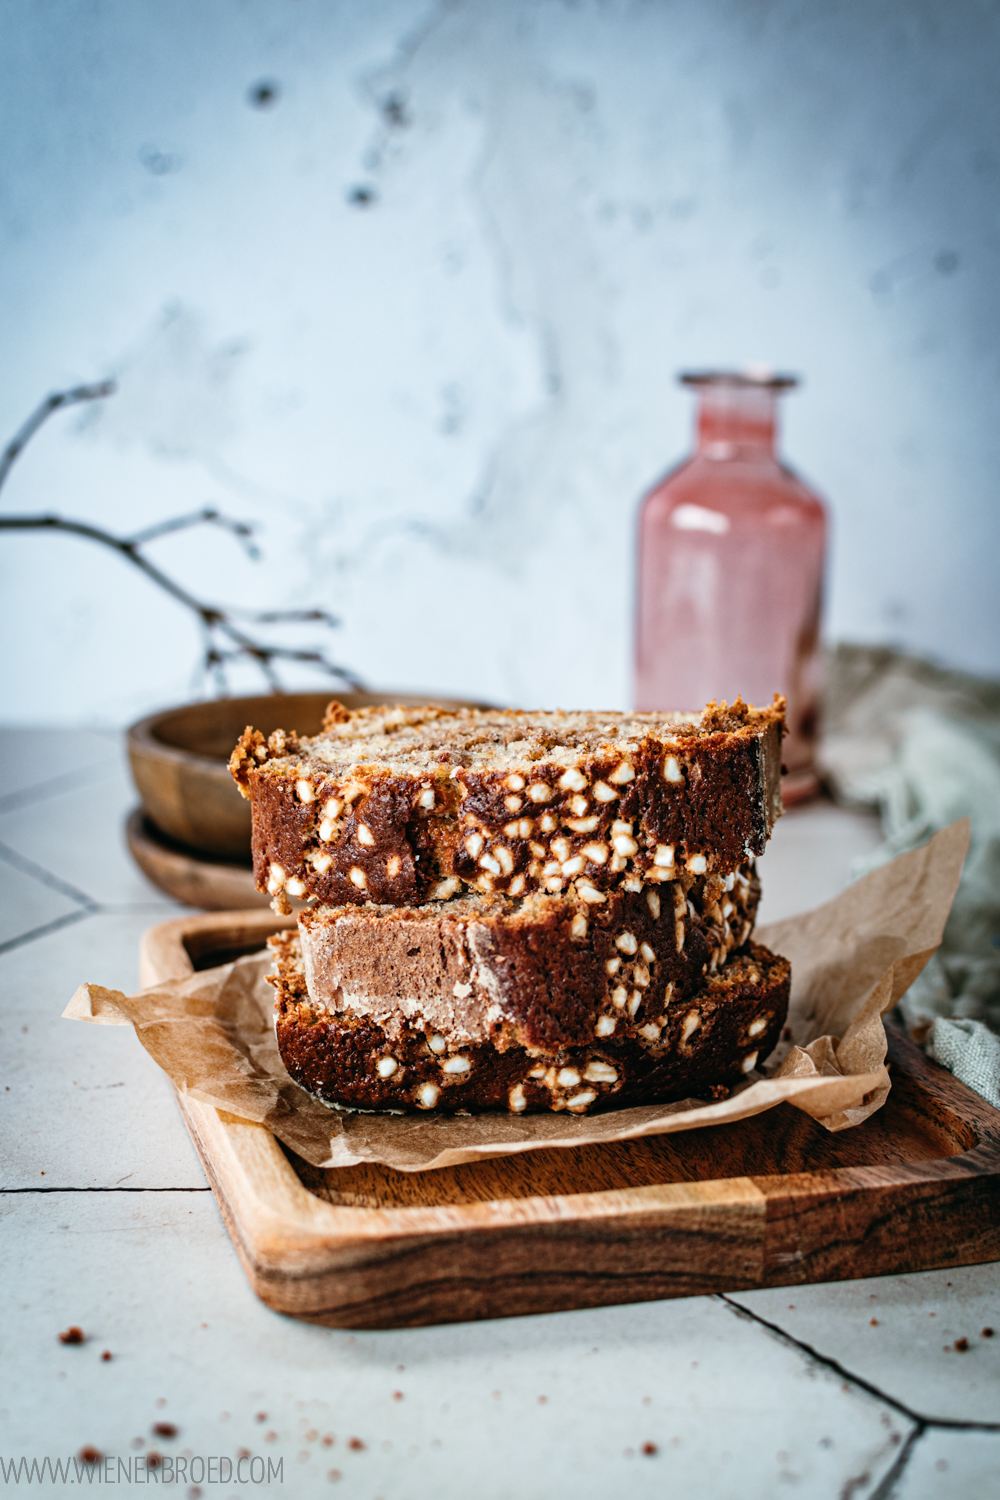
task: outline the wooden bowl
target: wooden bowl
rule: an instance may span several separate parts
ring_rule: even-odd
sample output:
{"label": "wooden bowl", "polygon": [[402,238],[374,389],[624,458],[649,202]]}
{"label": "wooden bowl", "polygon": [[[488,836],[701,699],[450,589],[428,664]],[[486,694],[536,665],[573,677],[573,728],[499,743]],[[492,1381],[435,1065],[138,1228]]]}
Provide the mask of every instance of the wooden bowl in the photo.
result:
{"label": "wooden bowl", "polygon": [[249,804],[242,798],[227,769],[228,758],[247,724],[267,734],[278,728],[314,735],[320,729],[326,706],[333,696],[350,708],[379,705],[387,702],[414,705],[437,703],[452,708],[486,706],[461,700],[402,693],[326,692],[277,694],[199,702],[164,711],[138,721],[126,733],[132,773],[147,819],[171,840],[201,854],[250,865],[251,818]]}
{"label": "wooden bowl", "polygon": [[154,885],[177,900],[198,908],[210,910],[228,910],[270,906],[269,896],[256,891],[252,869],[248,862],[228,862],[182,847],[161,833],[139,807],[129,817],[126,824],[126,837],[130,853],[141,870]]}

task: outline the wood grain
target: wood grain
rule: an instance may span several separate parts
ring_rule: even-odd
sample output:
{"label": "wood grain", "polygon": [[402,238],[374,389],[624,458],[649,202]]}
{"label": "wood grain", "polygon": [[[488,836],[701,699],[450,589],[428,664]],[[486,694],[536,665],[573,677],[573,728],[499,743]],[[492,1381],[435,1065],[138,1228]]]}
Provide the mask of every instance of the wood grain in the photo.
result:
{"label": "wood grain", "polygon": [[[1000,1259],[1000,1114],[922,1054],[903,1032],[890,1027],[891,1092],[885,1107],[860,1127],[832,1135],[788,1105],[736,1124],[656,1138],[561,1151],[543,1151],[421,1174],[405,1174],[374,1166],[320,1172],[297,1159],[264,1129],[181,1096],[178,1101],[246,1273],[258,1296],[277,1310],[320,1323],[361,1328],[411,1326],[900,1272]],[[143,983],[178,977],[259,947],[269,932],[289,924],[268,912],[242,911],[179,919],[147,932],[142,953]]]}
{"label": "wood grain", "polygon": [[129,850],[137,865],[152,883],[175,899],[197,908],[215,910],[252,907],[269,908],[270,897],[256,891],[252,869],[183,848],[166,838],[150,821],[141,808],[136,808],[126,821],[126,838]]}
{"label": "wood grain", "polygon": [[419,705],[437,703],[449,707],[485,707],[475,702],[386,691],[381,693],[339,691],[332,687],[316,692],[215,699],[191,703],[144,718],[128,729],[127,744],[133,777],[147,817],[157,829],[192,852],[219,861],[250,860],[251,813],[228,771],[228,761],[237,740],[249,723],[267,735],[279,727],[309,736],[320,732],[327,703],[334,697],[352,709],[379,705],[386,702]]}

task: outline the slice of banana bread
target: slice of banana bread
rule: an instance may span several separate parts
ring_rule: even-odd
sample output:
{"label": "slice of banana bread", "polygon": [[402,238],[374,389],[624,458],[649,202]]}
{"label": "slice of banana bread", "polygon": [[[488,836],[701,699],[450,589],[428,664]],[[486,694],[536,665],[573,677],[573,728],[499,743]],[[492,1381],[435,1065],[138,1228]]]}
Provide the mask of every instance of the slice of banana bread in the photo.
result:
{"label": "slice of banana bread", "polygon": [[[787,1009],[790,981],[789,962],[752,943],[679,1003],[667,998],[665,1011],[652,1022],[642,1023],[644,1007],[633,1017],[619,1019],[613,1001],[599,1012],[615,1023],[607,1033],[596,1023],[592,1035],[577,1045],[552,1040],[547,1048],[524,1046],[500,1026],[490,1039],[463,1042],[403,1011],[377,1019],[351,1008],[333,1010],[311,998],[297,932],[271,938],[277,961],[276,1032],[280,1053],[291,1077],[310,1093],[330,1104],[365,1110],[474,1112],[497,1110],[516,1113],[552,1110],[582,1114],[609,1107],[711,1094],[718,1097],[763,1061],[777,1042]],[[578,1034],[560,1019],[555,1030],[565,1036]]]}
{"label": "slice of banana bread", "polygon": [[349,711],[332,702],[322,734],[309,739],[278,730],[268,738],[248,727],[233,753],[229,769],[252,807],[254,867],[258,888],[272,893],[278,910],[287,910],[287,896],[312,897],[328,905],[367,902],[406,906],[446,898],[464,889],[519,897],[533,891],[567,892],[596,907],[616,888],[638,892],[644,884],[672,881],[678,870],[728,875],[762,851],[780,809],[780,761],[784,700],[778,697],[769,709],[711,703],[701,714],[516,712],[390,707]]}
{"label": "slice of banana bread", "polygon": [[411,1024],[442,1037],[449,1047],[489,1041],[502,1051],[514,1045],[543,1051],[588,1044],[596,1037],[641,1033],[653,1041],[669,1005],[677,1005],[723,965],[752,932],[760,889],[752,866],[726,877],[681,875],[667,886],[611,893],[599,907],[573,897],[537,893],[519,900],[499,895],[470,895],[415,908],[373,907],[314,908],[299,915],[300,950],[310,999],[332,1012],[349,1012],[378,1022],[391,1038]]}

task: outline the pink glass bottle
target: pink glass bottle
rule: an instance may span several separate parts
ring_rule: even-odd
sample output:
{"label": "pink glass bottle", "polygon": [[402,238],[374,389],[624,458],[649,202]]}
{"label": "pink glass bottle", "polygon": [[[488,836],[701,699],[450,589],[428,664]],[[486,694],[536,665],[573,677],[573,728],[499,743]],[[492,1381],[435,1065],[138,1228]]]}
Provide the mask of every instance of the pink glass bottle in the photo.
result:
{"label": "pink glass bottle", "polygon": [[813,795],[818,785],[813,762],[818,727],[819,633],[826,524],[825,505],[775,456],[776,398],[797,382],[786,375],[721,373],[684,374],[680,379],[699,393],[696,453],[648,492],[640,508],[635,699],[638,709],[697,709],[713,698],[767,704],[778,691],[788,698],[788,735],[783,746],[785,804]]}

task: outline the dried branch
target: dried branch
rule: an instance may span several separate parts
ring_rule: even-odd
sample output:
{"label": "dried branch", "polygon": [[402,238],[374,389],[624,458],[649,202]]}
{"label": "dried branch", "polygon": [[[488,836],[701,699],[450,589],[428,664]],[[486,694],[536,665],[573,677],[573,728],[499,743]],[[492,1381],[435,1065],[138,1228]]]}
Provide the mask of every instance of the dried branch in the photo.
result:
{"label": "dried branch", "polygon": [[[228,692],[225,665],[250,660],[260,671],[274,693],[284,691],[274,666],[277,661],[299,662],[315,666],[352,689],[361,685],[349,671],[332,661],[319,649],[294,648],[257,640],[238,625],[236,620],[259,624],[318,622],[334,628],[340,621],[322,609],[251,611],[227,608],[201,601],[146,557],[140,548],[159,537],[201,525],[216,525],[234,536],[252,560],[260,559],[252,525],[226,517],[212,508],[160,522],[128,537],[120,537],[98,526],[52,514],[0,516],[0,531],[58,531],[92,541],[116,551],[198,619],[204,644],[203,667],[213,678],[220,693]],[[19,429],[0,457],[0,489],[27,443],[51,414],[65,406],[106,397],[114,393],[115,383],[108,381],[50,395]]]}
{"label": "dried branch", "polygon": [[204,523],[214,524],[227,531],[237,539],[250,559],[255,561],[261,558],[260,550],[253,541],[253,527],[247,523],[228,518],[212,508],[206,508],[200,511],[154,524],[128,539],[132,545],[142,545],[149,541]]}
{"label": "dried branch", "polygon": [[45,399],[11,439],[0,458],[0,488],[1,490],[14,463],[30,439],[52,414],[65,406],[107,397],[116,392],[116,385],[112,380],[73,388],[64,392],[53,393]]}

